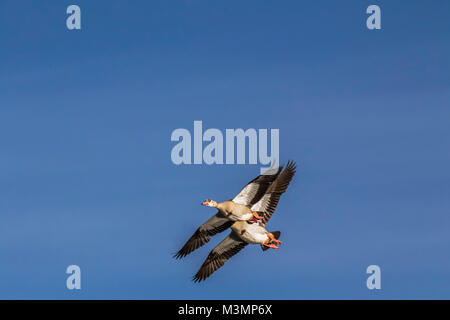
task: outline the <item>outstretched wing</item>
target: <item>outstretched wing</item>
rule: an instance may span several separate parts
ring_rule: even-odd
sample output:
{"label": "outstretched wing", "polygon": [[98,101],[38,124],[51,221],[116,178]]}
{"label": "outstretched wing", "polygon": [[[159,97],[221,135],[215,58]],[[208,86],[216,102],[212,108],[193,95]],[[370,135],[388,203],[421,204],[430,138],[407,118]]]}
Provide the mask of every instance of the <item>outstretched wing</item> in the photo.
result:
{"label": "outstretched wing", "polygon": [[210,237],[227,229],[234,223],[220,213],[218,212],[198,228],[185,244],[174,256],[177,259],[182,258],[205,244],[210,241]]}
{"label": "outstretched wing", "polygon": [[196,274],[193,278],[193,282],[199,282],[207,279],[210,275],[223,266],[226,261],[236,254],[248,244],[242,240],[232,231],[229,235],[212,250]]}
{"label": "outstretched wing", "polygon": [[264,195],[267,190],[274,180],[276,180],[282,169],[282,165],[277,169],[273,169],[266,173],[272,173],[270,174],[264,174],[260,175],[251,181],[240,191],[236,197],[232,199],[233,202],[251,207]]}
{"label": "outstretched wing", "polygon": [[251,211],[256,211],[261,213],[264,219],[261,221],[263,225],[266,225],[269,220],[274,212],[276,208],[282,194],[286,191],[289,184],[295,174],[296,170],[296,166],[295,162],[289,161],[287,164],[285,169],[276,179],[269,187],[264,195],[258,202],[251,207]]}

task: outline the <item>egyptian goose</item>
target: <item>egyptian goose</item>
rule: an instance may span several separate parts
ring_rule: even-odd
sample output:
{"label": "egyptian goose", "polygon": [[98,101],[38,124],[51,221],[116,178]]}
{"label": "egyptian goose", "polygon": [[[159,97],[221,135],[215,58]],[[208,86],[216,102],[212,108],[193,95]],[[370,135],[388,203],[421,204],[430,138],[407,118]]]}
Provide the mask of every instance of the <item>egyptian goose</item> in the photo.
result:
{"label": "egyptian goose", "polygon": [[296,167],[294,162],[288,162],[286,168],[269,187],[264,195],[251,209],[256,211],[263,216],[262,220],[253,224],[246,221],[236,221],[231,226],[232,232],[212,250],[193,279],[194,282],[199,282],[204,280],[217,270],[224,265],[225,262],[249,244],[259,244],[264,251],[270,248],[277,250],[282,243],[279,239],[281,233],[278,231],[267,232],[266,225],[274,212],[281,196],[286,190],[295,173]]}
{"label": "egyptian goose", "polygon": [[227,229],[232,225],[234,221],[262,219],[263,217],[257,215],[254,209],[252,212],[251,207],[255,205],[265,194],[268,188],[281,172],[282,168],[281,166],[277,169],[273,169],[257,177],[248,183],[232,200],[220,203],[210,200],[205,200],[202,205],[218,208],[218,212],[200,226],[184,245],[174,256],[177,259],[184,257],[205,244],[210,240],[210,237]]}

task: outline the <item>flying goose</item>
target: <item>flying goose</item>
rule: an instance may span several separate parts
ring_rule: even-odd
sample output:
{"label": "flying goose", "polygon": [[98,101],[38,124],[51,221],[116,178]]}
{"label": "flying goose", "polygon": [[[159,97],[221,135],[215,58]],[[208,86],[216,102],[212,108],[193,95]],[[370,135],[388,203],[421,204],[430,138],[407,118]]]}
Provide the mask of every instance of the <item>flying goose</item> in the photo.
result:
{"label": "flying goose", "polygon": [[296,167],[294,162],[288,162],[286,168],[269,187],[264,195],[251,209],[257,211],[264,218],[258,222],[253,224],[246,221],[236,221],[231,226],[232,232],[212,250],[193,279],[194,282],[199,282],[204,280],[217,270],[224,265],[225,262],[249,244],[259,244],[264,252],[269,248],[278,249],[277,244],[281,245],[282,243],[279,239],[281,233],[279,231],[267,232],[266,225],[274,212],[281,196],[286,190],[295,173]]}
{"label": "flying goose", "polygon": [[218,208],[217,213],[199,227],[180,250],[173,256],[177,259],[182,258],[207,243],[210,239],[210,237],[227,229],[232,225],[234,221],[252,219],[252,221],[258,219],[263,219],[264,217],[257,215],[251,209],[265,194],[267,190],[272,183],[278,176],[282,169],[282,165],[277,169],[272,169],[257,177],[248,183],[232,200],[220,203],[210,200],[203,201],[202,205]]}

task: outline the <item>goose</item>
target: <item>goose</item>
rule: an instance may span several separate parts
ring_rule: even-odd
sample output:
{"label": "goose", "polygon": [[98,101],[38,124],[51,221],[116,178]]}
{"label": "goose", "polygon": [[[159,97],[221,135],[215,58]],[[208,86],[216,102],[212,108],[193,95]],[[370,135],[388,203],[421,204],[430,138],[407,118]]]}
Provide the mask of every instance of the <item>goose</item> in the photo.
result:
{"label": "goose", "polygon": [[280,231],[267,232],[266,225],[274,212],[282,194],[285,192],[296,171],[296,166],[294,162],[288,162],[286,168],[269,187],[264,195],[251,209],[262,215],[263,219],[253,224],[248,221],[237,221],[232,224],[230,234],[223,240],[211,251],[193,279],[194,282],[199,282],[206,279],[225,264],[225,262],[240,251],[249,244],[259,244],[264,252],[270,248],[277,250],[282,243],[279,239],[281,234]]}
{"label": "goose", "polygon": [[234,221],[245,220],[249,220],[256,221],[257,219],[262,220],[263,217],[255,213],[255,210],[250,210],[264,195],[271,184],[278,176],[282,169],[282,165],[277,169],[271,169],[255,178],[245,185],[242,189],[232,200],[219,203],[209,199],[205,201],[201,204],[218,209],[217,213],[200,226],[188,240],[185,244],[173,257],[179,259],[184,257],[205,244],[210,241],[210,237],[226,230],[232,225]]}

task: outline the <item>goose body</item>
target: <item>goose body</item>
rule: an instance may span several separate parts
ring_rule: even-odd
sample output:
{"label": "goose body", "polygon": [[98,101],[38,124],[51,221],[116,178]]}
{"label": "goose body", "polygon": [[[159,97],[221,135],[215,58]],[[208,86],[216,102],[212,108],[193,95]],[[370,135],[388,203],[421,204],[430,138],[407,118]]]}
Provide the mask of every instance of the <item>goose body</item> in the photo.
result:
{"label": "goose body", "polygon": [[246,221],[252,218],[253,216],[252,211],[248,206],[238,203],[231,201],[224,201],[226,202],[219,203],[216,208],[220,211],[219,212],[232,221]]}
{"label": "goose body", "polygon": [[270,241],[268,234],[268,232],[264,226],[259,223],[250,224],[245,221],[239,221],[232,224],[231,228],[242,240],[249,244],[260,244],[262,245]]}

